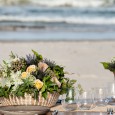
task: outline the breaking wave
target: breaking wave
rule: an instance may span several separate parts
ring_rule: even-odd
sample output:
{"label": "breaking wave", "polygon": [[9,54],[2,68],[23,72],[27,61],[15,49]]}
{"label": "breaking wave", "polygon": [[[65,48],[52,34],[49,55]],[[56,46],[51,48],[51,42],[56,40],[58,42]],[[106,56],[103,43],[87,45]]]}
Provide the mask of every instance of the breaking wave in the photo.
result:
{"label": "breaking wave", "polygon": [[60,17],[53,17],[49,16],[45,17],[47,16],[43,16],[35,17],[37,16],[33,17],[31,17],[27,16],[29,17],[17,16],[0,16],[0,20],[2,23],[2,21],[6,22],[4,21],[15,22],[35,22],[33,23],[37,22],[41,22],[52,23],[61,23],[76,24],[103,24],[107,25],[111,24],[115,24],[115,17],[111,18],[107,18],[109,19],[102,17],[91,17],[93,18],[87,17],[66,17],[68,18]]}

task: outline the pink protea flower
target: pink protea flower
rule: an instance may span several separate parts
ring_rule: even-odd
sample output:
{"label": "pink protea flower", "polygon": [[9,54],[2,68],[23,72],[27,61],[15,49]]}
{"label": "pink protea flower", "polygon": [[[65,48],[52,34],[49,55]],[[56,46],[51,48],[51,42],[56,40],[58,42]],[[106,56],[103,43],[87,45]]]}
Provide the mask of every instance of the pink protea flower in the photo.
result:
{"label": "pink protea flower", "polygon": [[45,72],[48,67],[48,65],[47,64],[43,62],[39,62],[38,64],[38,68],[42,71],[44,72],[44,70]]}

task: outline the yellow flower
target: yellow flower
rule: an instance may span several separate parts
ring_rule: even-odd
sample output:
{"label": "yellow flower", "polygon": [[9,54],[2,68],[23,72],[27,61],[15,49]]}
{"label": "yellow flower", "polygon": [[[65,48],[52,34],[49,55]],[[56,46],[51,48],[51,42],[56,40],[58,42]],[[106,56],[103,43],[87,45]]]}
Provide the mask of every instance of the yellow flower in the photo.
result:
{"label": "yellow flower", "polygon": [[28,75],[28,73],[26,72],[22,72],[21,77],[22,79],[26,79]]}
{"label": "yellow flower", "polygon": [[38,79],[36,80],[35,80],[34,84],[35,86],[38,90],[42,88],[43,84],[43,82]]}
{"label": "yellow flower", "polygon": [[48,65],[47,64],[43,62],[39,62],[38,64],[38,68],[42,71],[44,72],[48,67]]}
{"label": "yellow flower", "polygon": [[27,68],[26,72],[31,73],[36,71],[36,66],[35,65],[31,65]]}

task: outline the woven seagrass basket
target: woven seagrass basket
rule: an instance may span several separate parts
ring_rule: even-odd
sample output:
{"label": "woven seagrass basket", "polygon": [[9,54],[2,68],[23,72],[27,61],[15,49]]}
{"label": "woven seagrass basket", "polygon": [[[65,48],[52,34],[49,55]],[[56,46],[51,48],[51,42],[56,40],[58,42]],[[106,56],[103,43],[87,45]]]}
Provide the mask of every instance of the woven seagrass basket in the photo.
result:
{"label": "woven seagrass basket", "polygon": [[31,96],[33,95],[27,94],[26,93],[24,97],[9,96],[9,98],[3,98],[5,97],[1,98],[0,97],[0,101],[2,106],[15,105],[35,105],[44,106],[51,107],[55,105],[59,97],[59,93],[53,92],[55,93],[50,94],[52,93],[48,93],[47,99],[45,99],[40,95],[38,96],[38,100],[35,99]]}

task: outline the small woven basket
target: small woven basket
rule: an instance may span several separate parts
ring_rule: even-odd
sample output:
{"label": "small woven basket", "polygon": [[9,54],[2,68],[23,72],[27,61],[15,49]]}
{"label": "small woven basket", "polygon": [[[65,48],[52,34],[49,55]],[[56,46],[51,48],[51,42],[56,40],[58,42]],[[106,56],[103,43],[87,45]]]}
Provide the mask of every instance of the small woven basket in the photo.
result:
{"label": "small woven basket", "polygon": [[51,107],[55,105],[59,97],[59,93],[55,92],[54,93],[50,94],[52,93],[48,93],[47,99],[45,99],[40,95],[38,96],[38,100],[34,99],[31,94],[25,94],[25,96],[23,97],[9,96],[9,98],[3,98],[5,97],[1,98],[0,97],[0,101],[2,106],[15,105],[35,105],[44,106]]}

